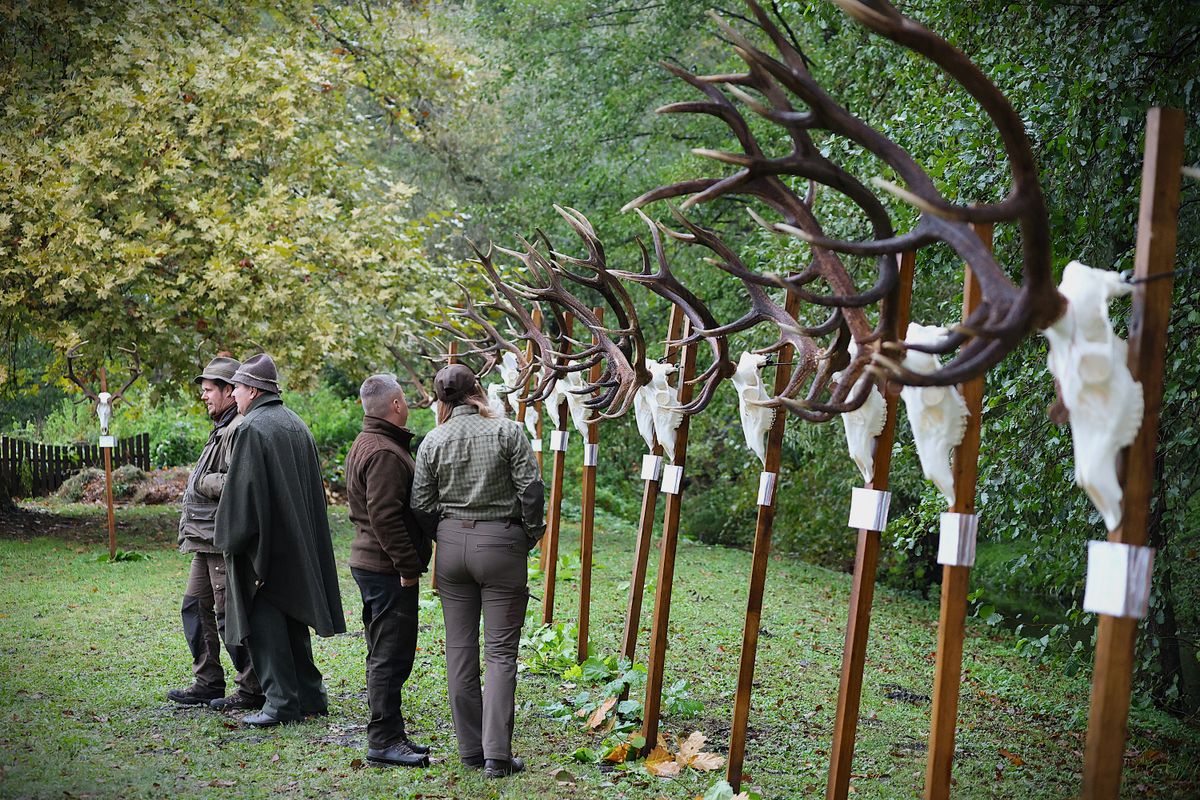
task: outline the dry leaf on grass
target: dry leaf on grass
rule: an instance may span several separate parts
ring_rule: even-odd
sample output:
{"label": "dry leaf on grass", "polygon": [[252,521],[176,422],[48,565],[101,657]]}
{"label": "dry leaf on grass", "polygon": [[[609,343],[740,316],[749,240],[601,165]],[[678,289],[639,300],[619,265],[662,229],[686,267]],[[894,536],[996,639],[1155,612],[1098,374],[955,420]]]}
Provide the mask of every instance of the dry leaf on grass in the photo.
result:
{"label": "dry leaf on grass", "polygon": [[999,753],[1006,758],[1015,766],[1023,766],[1025,763],[1021,757],[1004,748],[999,748]]}
{"label": "dry leaf on grass", "polygon": [[681,768],[672,755],[660,744],[646,757],[646,768],[648,772],[659,777],[676,777],[680,772]]}
{"label": "dry leaf on grass", "polygon": [[602,758],[606,762],[616,764],[625,762],[627,760],[630,747],[630,742],[625,742],[609,750]]}
{"label": "dry leaf on grass", "polygon": [[608,713],[616,704],[618,698],[614,697],[610,697],[603,702],[592,714],[587,721],[586,728],[593,729],[597,728],[603,724]]}
{"label": "dry leaf on grass", "polygon": [[724,757],[719,754],[701,751],[707,738],[699,731],[695,731],[685,739],[680,740],[676,761],[681,768],[690,767],[699,771],[714,771],[721,768],[724,763]]}

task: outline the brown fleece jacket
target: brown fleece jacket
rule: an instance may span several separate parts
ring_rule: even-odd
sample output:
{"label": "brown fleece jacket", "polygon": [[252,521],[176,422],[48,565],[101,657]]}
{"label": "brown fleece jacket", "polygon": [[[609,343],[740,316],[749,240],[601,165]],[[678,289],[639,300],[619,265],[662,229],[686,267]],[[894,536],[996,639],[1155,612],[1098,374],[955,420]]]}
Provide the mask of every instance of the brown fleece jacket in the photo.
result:
{"label": "brown fleece jacket", "polygon": [[408,447],[414,433],[376,417],[364,416],[363,430],[355,440],[345,459],[345,475],[350,519],[357,530],[351,545],[350,567],[372,572],[398,575],[413,580],[426,571],[430,556],[427,543],[421,542],[422,534],[408,506],[415,463]]}

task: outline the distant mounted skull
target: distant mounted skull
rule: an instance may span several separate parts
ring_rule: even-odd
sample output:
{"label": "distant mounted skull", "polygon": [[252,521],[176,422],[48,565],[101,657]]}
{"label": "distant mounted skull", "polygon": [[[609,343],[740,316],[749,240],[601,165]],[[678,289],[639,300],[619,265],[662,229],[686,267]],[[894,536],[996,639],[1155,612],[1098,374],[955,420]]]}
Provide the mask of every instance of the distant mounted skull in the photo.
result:
{"label": "distant mounted skull", "polygon": [[101,435],[109,435],[109,425],[111,420],[113,408],[113,394],[106,392],[98,392],[97,399],[96,409],[101,428]]}
{"label": "distant mounted skull", "polygon": [[[961,394],[956,386],[905,386],[900,393],[905,404],[923,472],[926,478],[932,481],[951,506],[956,502],[955,489],[951,462],[954,448],[961,443],[966,430],[968,410]],[[909,323],[906,343],[923,346],[935,346],[949,334],[946,328]],[[909,349],[902,365],[907,369],[917,373],[929,374],[939,369],[940,363],[936,355]]]}
{"label": "distant mounted skull", "polygon": [[769,402],[771,397],[764,387],[760,370],[767,361],[768,356],[747,351],[742,353],[731,380],[738,394],[740,417],[747,447],[753,451],[765,466],[765,453],[766,437],[775,417],[775,409],[761,404]]}
{"label": "distant mounted skull", "polygon": [[1075,481],[1083,488],[1104,519],[1107,529],[1113,530],[1121,523],[1123,491],[1117,476],[1117,455],[1133,442],[1141,425],[1144,407],[1142,388],[1134,379],[1127,365],[1127,343],[1116,335],[1108,318],[1109,301],[1132,291],[1133,286],[1122,280],[1118,272],[1095,269],[1074,260],[1066,266],[1058,291],[1068,299],[1066,314],[1042,332],[1049,344],[1048,369],[1056,379],[1063,404],[1069,412],[1075,462]]}
{"label": "distant mounted skull", "polygon": [[[873,481],[875,441],[882,431],[886,420],[886,403],[878,387],[872,384],[866,400],[860,407],[841,415],[845,430],[849,453],[861,473],[864,483]],[[869,375],[861,375],[850,393],[854,393],[865,383],[874,383]],[[849,355],[852,360],[858,355],[858,345],[852,340],[848,344]],[[846,373],[842,371],[834,374],[834,379],[840,382]]]}

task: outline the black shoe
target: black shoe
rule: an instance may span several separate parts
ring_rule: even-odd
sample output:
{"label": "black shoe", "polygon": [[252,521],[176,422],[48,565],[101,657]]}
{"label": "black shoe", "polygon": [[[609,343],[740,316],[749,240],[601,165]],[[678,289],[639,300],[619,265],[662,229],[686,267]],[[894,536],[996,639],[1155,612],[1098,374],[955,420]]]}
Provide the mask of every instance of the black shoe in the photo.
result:
{"label": "black shoe", "polygon": [[525,767],[525,763],[523,759],[515,756],[508,760],[500,759],[485,759],[484,768],[484,774],[486,778],[499,778],[515,774],[523,771]]}
{"label": "black shoe", "polygon": [[223,690],[201,689],[194,684],[186,688],[169,690],[166,694],[169,700],[184,705],[209,705],[212,700],[223,698]]}
{"label": "black shoe", "polygon": [[248,715],[242,718],[242,722],[247,725],[260,728],[271,727],[294,721],[277,718],[265,712],[260,711],[257,713]]}
{"label": "black shoe", "polygon": [[367,755],[367,761],[377,764],[411,767],[426,767],[429,763],[428,754],[415,752],[406,741],[402,740],[389,747],[381,749],[368,748]]}
{"label": "black shoe", "polygon": [[482,755],[474,758],[462,758],[461,760],[464,766],[476,770],[482,770],[484,767],[484,759]]}
{"label": "black shoe", "polygon": [[[422,755],[429,755],[431,748],[428,746],[414,742],[406,736],[402,741],[415,753]],[[479,765],[483,765],[481,761]]]}
{"label": "black shoe", "polygon": [[209,702],[209,706],[214,709],[220,711],[251,710],[261,710],[266,700],[263,696],[250,696],[239,691],[227,697],[218,698]]}

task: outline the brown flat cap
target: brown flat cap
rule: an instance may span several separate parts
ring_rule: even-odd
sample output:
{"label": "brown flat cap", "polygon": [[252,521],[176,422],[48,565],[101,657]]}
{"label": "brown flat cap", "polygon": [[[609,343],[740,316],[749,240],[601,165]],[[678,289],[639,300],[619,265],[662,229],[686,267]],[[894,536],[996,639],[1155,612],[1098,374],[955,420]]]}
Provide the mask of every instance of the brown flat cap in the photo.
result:
{"label": "brown flat cap", "polygon": [[229,383],[233,383],[233,376],[242,365],[237,359],[226,357],[216,357],[210,361],[199,375],[195,377],[194,383],[200,383],[203,379],[214,380],[219,380]]}
{"label": "brown flat cap", "polygon": [[260,353],[245,360],[233,376],[232,382],[249,386],[273,393],[280,393],[281,389],[278,382],[278,373],[273,359],[267,353]]}
{"label": "brown flat cap", "polygon": [[441,369],[435,376],[434,383],[435,395],[440,402],[447,403],[455,403],[472,393],[477,383],[477,379],[474,373],[467,367],[461,364],[451,364]]}

